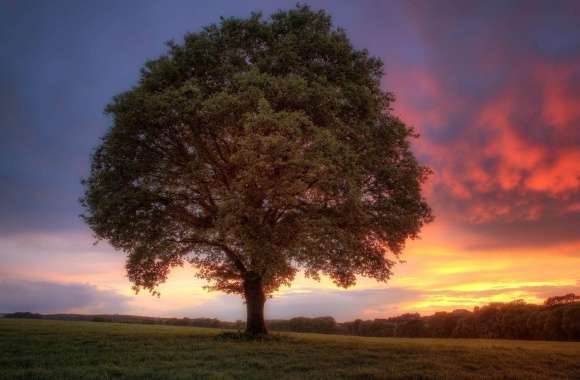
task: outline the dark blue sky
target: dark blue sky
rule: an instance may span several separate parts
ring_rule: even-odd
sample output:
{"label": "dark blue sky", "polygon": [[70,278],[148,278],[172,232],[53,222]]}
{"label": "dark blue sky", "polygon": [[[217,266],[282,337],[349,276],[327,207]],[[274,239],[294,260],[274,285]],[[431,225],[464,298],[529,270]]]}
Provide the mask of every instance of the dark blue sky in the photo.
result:
{"label": "dark blue sky", "polygon": [[[170,6],[158,1],[140,2],[123,2],[113,1],[85,2],[5,1],[0,4],[0,35],[2,39],[0,122],[2,129],[2,139],[0,143],[0,177],[2,185],[0,196],[0,230],[75,228],[79,223],[77,216],[80,212],[76,200],[82,191],[78,181],[87,171],[89,153],[110,123],[101,111],[113,95],[129,88],[137,79],[140,67],[146,59],[156,57],[164,51],[164,41],[182,36],[187,30],[195,30],[224,14],[226,2],[211,2],[211,7],[190,2],[175,2]],[[262,8],[256,5],[243,9],[229,9],[225,14],[244,15],[251,9]]]}
{"label": "dark blue sky", "polygon": [[[575,265],[580,257],[580,72],[580,2],[574,1],[354,1],[308,1],[316,9],[325,8],[333,17],[335,25],[345,28],[354,45],[384,59],[386,71],[384,86],[397,94],[396,112],[423,134],[414,147],[421,160],[436,172],[425,191],[436,212],[437,221],[425,235],[422,251],[413,253],[422,260],[429,247],[447,247],[456,261],[480,264],[481,257],[492,257],[491,251],[510,250],[507,259],[514,264],[492,278],[518,277],[521,283],[536,281],[532,270],[555,264],[547,282],[574,285],[580,278],[570,273],[557,275],[559,266]],[[88,172],[90,152],[110,125],[102,110],[112,97],[135,84],[142,64],[164,52],[164,43],[219,20],[220,15],[246,17],[253,11],[262,11],[266,16],[276,10],[294,7],[295,1],[14,1],[0,0],[0,261],[0,289],[3,279],[57,284],[52,287],[40,286],[62,294],[73,281],[84,283],[83,292],[93,292],[115,282],[108,291],[129,288],[122,276],[122,257],[112,263],[110,248],[92,251],[90,233],[79,217],[80,178]],[[514,268],[519,259],[530,254],[541,255],[519,276]],[[422,290],[408,287],[403,274],[400,293],[419,300]],[[109,279],[106,268],[94,273],[89,260],[100,260],[117,273]],[[419,276],[422,266],[410,263],[408,276]],[[79,278],[61,269],[74,262]],[[27,282],[22,294],[35,293]],[[52,269],[45,274],[38,269],[44,266]],[[12,294],[18,286],[10,284]]]}
{"label": "dark blue sky", "polygon": [[[89,154],[109,124],[101,111],[112,96],[128,88],[136,82],[140,68],[147,59],[154,58],[164,52],[164,42],[173,39],[180,40],[186,31],[195,31],[223,16],[245,17],[257,10],[269,14],[277,9],[291,7],[295,2],[248,1],[242,2],[220,1],[203,2],[187,1],[100,1],[96,2],[62,1],[1,1],[0,6],[0,36],[2,43],[2,59],[0,63],[0,123],[3,135],[0,147],[0,178],[3,185],[0,194],[0,231],[78,227],[77,215],[81,212],[75,201],[81,193],[79,180],[87,171]],[[337,23],[347,28],[357,46],[375,50],[386,41],[378,32],[382,22],[389,22],[402,11],[396,3],[391,8],[392,14],[366,23],[362,22],[369,8],[377,10],[387,8],[379,2],[366,2],[366,7],[358,10],[345,2],[336,2],[332,7]],[[421,58],[421,49],[405,41],[394,48],[405,52],[408,58]],[[377,38],[367,38],[374,33]],[[406,28],[402,22],[398,28]]]}

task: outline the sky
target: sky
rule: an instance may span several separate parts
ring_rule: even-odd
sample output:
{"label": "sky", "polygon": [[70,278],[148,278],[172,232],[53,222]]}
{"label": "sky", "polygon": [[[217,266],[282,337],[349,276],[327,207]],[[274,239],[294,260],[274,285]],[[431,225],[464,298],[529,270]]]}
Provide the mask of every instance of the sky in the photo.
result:
{"label": "sky", "polygon": [[[430,313],[518,299],[538,303],[550,296],[580,291],[580,25],[580,3],[576,1],[320,1],[306,2],[316,9],[326,9],[336,24],[346,30],[355,48],[364,48],[385,62],[384,89],[395,93],[394,112],[422,135],[412,145],[420,161],[434,170],[423,190],[437,217],[416,240],[407,242],[403,262],[397,265],[388,284],[362,278],[351,290],[338,289],[327,278],[317,282],[299,276],[290,288],[282,288],[266,305],[267,318],[333,315],[338,321],[387,317],[407,312]],[[214,317],[227,320],[244,319],[244,306],[240,297],[205,291],[189,267],[173,271],[157,298],[145,292],[135,295],[124,273],[124,256],[103,242],[96,245],[90,231],[80,218],[81,177],[88,175],[90,154],[112,122],[102,112],[112,97],[136,84],[142,63],[165,52],[164,43],[228,16],[247,17],[253,11],[262,11],[266,16],[277,10],[291,8],[296,3],[284,1],[82,1],[0,1],[0,312],[29,311],[35,312],[116,313],[161,316]]]}

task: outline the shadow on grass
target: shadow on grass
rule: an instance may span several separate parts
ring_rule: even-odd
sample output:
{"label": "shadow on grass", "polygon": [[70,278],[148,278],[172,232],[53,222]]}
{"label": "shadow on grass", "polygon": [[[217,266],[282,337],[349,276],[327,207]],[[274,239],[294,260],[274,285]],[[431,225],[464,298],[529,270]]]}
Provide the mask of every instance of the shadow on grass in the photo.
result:
{"label": "shadow on grass", "polygon": [[215,336],[214,338],[216,341],[235,342],[288,342],[292,340],[290,337],[284,336],[278,334],[258,335],[253,335],[247,334],[243,332],[224,332]]}

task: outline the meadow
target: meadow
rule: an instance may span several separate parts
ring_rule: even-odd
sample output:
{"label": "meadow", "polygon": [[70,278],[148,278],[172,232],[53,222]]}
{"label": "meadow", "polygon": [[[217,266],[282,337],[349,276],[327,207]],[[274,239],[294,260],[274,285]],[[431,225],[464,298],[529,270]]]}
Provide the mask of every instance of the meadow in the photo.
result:
{"label": "meadow", "polygon": [[284,333],[274,334],[275,338],[269,341],[251,342],[224,337],[223,330],[215,329],[169,326],[67,321],[0,319],[0,379],[278,379],[560,379],[580,379],[580,342],[509,341],[505,340],[397,338],[372,338],[316,334]]}

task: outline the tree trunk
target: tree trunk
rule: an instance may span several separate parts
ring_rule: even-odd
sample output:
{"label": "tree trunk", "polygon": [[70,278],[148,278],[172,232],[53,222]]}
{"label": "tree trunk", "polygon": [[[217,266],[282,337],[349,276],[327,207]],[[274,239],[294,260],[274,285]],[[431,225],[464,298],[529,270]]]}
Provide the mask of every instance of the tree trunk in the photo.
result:
{"label": "tree trunk", "polygon": [[267,335],[268,333],[265,325],[264,314],[264,306],[266,298],[264,293],[261,276],[251,274],[244,277],[244,296],[246,301],[247,313],[246,334],[253,336],[262,335]]}

